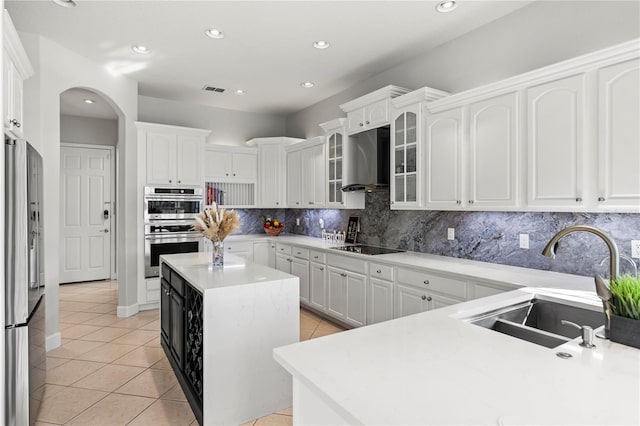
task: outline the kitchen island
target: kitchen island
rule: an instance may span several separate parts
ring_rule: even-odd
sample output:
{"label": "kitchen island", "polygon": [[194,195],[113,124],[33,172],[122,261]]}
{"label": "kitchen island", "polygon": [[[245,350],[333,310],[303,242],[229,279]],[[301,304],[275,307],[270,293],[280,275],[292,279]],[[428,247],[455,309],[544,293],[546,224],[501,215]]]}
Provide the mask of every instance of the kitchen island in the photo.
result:
{"label": "kitchen island", "polygon": [[274,269],[252,263],[233,255],[226,255],[224,268],[211,267],[211,253],[190,253],[161,256],[161,344],[200,424],[210,425],[237,424],[281,410],[291,406],[291,377],[273,360],[272,349],[299,341],[299,278]]}
{"label": "kitchen island", "polygon": [[[464,321],[466,317],[532,298],[532,293],[595,310],[602,308],[595,298],[583,298],[580,292],[529,288],[517,290],[347,331],[342,333],[279,348],[274,351],[274,358],[292,374],[294,424],[441,425],[445,424],[484,425],[603,425],[640,424],[640,350],[601,339],[595,339],[596,348],[586,349],[580,346],[578,338],[551,349],[493,331]],[[557,352],[565,352],[573,356],[569,360],[558,357]]]}

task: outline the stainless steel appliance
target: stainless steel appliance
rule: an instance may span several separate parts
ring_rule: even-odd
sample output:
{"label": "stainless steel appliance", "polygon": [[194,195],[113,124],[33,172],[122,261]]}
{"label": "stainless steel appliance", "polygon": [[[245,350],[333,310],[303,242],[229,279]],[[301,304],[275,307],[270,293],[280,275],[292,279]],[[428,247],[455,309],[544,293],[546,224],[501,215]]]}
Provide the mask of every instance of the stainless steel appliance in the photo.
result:
{"label": "stainless steel appliance", "polygon": [[343,149],[347,152],[348,163],[345,171],[344,182],[345,186],[340,189],[344,192],[365,191],[371,192],[388,190],[390,171],[390,126],[385,126],[349,136],[348,142]]}
{"label": "stainless steel appliance", "polygon": [[354,245],[352,246],[342,246],[332,247],[333,249],[350,252],[368,255],[377,255],[384,254],[397,253],[404,252],[404,250],[391,249],[387,248],[371,246],[363,245]]}
{"label": "stainless steel appliance", "polygon": [[43,264],[42,223],[42,158],[27,141],[5,138],[5,221],[4,225],[5,239],[5,316],[4,320],[5,334],[5,414],[4,425],[23,425],[34,424],[38,413],[46,371],[44,316],[45,312]]}
{"label": "stainless steel appliance", "polygon": [[144,221],[159,220],[194,219],[196,215],[201,212],[203,203],[203,189],[200,187],[145,187],[144,196]]}
{"label": "stainless steel appliance", "polygon": [[159,256],[167,254],[187,253],[203,251],[203,239],[198,232],[192,230],[193,220],[164,220],[160,221],[152,221],[145,224],[145,278],[159,277]]}

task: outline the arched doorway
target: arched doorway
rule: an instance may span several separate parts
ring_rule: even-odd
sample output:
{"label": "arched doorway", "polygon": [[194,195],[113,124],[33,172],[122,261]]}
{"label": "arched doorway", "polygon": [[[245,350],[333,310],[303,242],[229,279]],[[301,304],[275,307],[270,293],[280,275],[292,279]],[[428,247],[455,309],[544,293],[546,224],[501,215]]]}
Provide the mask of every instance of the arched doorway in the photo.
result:
{"label": "arched doorway", "polygon": [[[118,247],[115,202],[118,191],[116,173],[117,154],[121,116],[108,97],[88,88],[72,88],[60,93],[60,201],[59,280],[60,284],[84,282],[112,281],[106,285],[117,304],[117,266],[116,255]],[[94,288],[106,288],[97,284]]]}

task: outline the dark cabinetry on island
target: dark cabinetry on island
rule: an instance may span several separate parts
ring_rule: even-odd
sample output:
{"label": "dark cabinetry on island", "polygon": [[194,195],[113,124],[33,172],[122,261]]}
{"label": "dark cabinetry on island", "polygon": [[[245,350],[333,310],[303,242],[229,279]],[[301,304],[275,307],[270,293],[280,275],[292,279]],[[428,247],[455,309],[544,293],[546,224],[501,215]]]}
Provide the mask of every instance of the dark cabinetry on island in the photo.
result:
{"label": "dark cabinetry on island", "polygon": [[182,276],[163,262],[161,272],[161,344],[167,356],[199,423],[202,424],[203,383],[203,335],[202,294],[187,283]]}

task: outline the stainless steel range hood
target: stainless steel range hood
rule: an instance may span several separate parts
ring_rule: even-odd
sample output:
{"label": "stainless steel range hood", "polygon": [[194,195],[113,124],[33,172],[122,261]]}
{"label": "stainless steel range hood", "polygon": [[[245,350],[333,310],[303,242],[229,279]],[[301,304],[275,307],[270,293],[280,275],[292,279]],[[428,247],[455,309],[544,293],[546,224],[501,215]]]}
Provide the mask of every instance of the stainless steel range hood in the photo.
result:
{"label": "stainless steel range hood", "polygon": [[366,191],[370,192],[388,190],[389,186],[390,161],[389,157],[390,141],[390,126],[385,126],[349,136],[347,148],[348,152],[346,159],[347,163],[345,173],[344,186],[340,189],[344,192]]}

